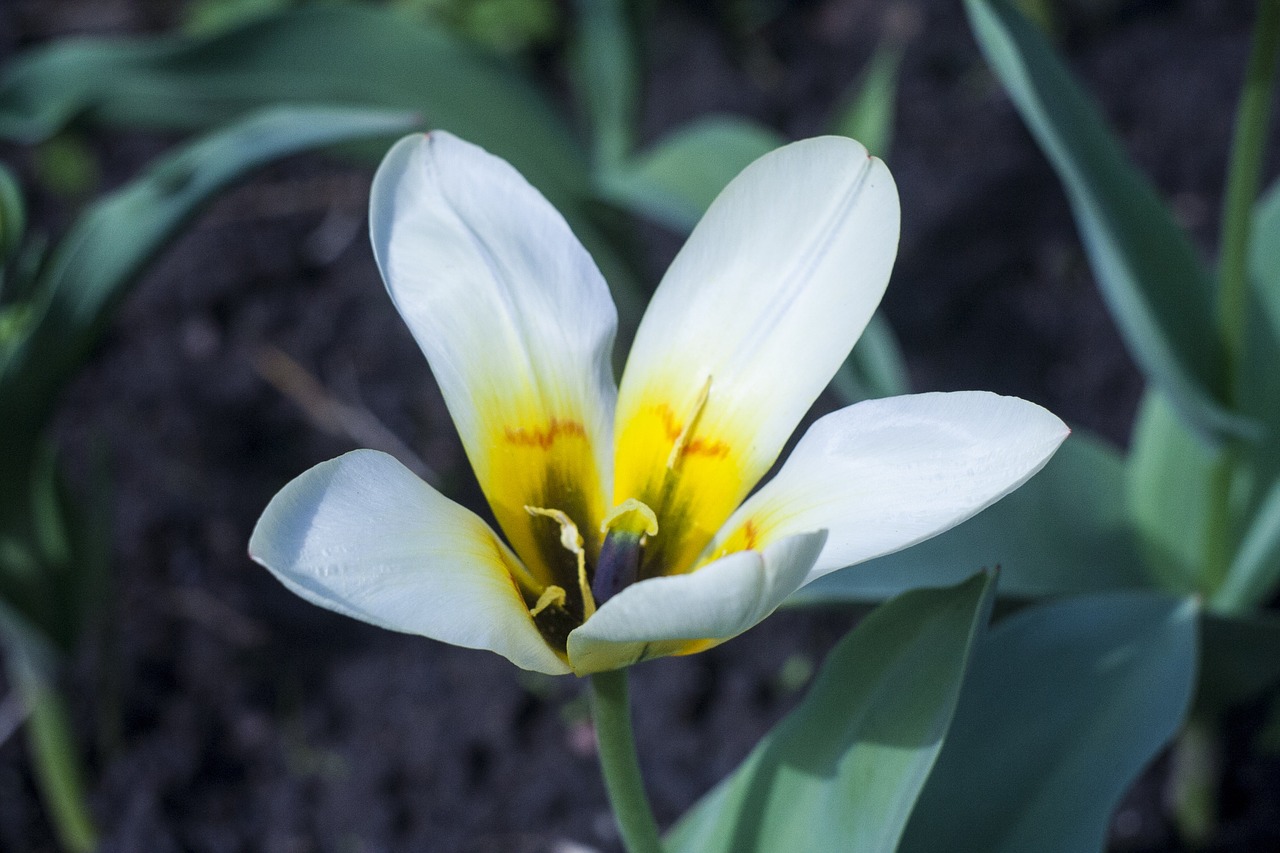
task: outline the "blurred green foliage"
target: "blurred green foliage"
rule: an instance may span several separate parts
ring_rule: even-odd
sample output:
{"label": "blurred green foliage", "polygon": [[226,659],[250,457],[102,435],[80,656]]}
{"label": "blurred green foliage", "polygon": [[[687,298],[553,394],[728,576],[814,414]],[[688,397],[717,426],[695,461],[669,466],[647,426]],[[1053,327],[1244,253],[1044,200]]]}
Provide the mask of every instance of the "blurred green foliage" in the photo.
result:
{"label": "blurred green foliage", "polygon": [[[562,31],[562,17],[556,0],[387,0],[383,5],[403,11],[409,18],[441,27],[476,45],[500,54],[513,55],[552,43]],[[365,4],[376,5],[369,0],[196,0],[186,7],[183,31],[194,36],[207,36],[248,23],[256,19],[309,5]]]}
{"label": "blurred green foliage", "polygon": [[[645,72],[640,35],[647,7],[618,0],[578,0],[567,17],[552,0],[410,0],[389,4],[208,0],[193,5],[185,36],[70,40],[25,53],[0,71],[0,138],[55,148],[73,130],[97,125],[211,132],[88,209],[55,248],[18,250],[22,204],[0,172],[0,256],[11,260],[0,307],[0,396],[21,415],[0,437],[0,480],[21,484],[0,501],[0,628],[25,659],[47,659],[74,643],[104,572],[103,520],[67,499],[44,432],[60,389],[87,355],[113,305],[197,206],[246,169],[301,148],[384,134],[406,119],[350,112],[353,107],[408,110],[509,160],[561,210],[607,275],[626,330],[637,322],[647,291],[632,237],[631,216],[687,232],[731,177],[784,140],[775,130],[740,115],[701,116],[646,144],[637,129]],[[1022,797],[1050,788],[1061,795],[1036,802],[1039,835],[991,834],[1009,849],[1066,850],[1100,833],[1117,796],[1185,718],[1196,658],[1232,672],[1232,644],[1197,640],[1251,630],[1271,639],[1273,625],[1203,615],[1185,595],[1200,586],[1152,580],[1152,532],[1139,524],[1142,490],[1124,489],[1141,465],[1100,441],[1077,436],[1029,487],[935,542],[808,587],[806,602],[881,599],[915,586],[958,586],[908,592],[870,616],[828,660],[803,703],[728,780],[676,826],[671,849],[710,849],[703,836],[773,849],[800,821],[819,850],[846,843],[850,826],[878,850],[964,824],[982,828],[1029,807]],[[1263,418],[1234,404],[1222,387],[1226,357],[1216,341],[1199,337],[1212,285],[1186,240],[1037,31],[1005,8],[973,0],[967,5],[981,42],[1067,184],[1092,260],[1128,342],[1162,396],[1152,398],[1152,448],[1189,439],[1211,448],[1253,439]],[[830,131],[855,136],[874,154],[890,156],[901,46],[886,42],[828,118]],[[845,402],[906,392],[908,378],[891,328],[876,316],[832,385]],[[527,73],[519,54],[563,37],[573,115]],[[1032,607],[985,633],[995,581],[965,577],[979,566],[1002,566],[1001,588],[1015,596],[1087,595]],[[722,11],[748,30],[777,12],[768,1],[727,3]],[[992,744],[1005,758],[990,771],[1017,766],[1019,786],[969,773]],[[1274,539],[1264,524],[1238,559],[1267,564]],[[41,180],[76,195],[75,163],[55,163]],[[1251,499],[1261,523],[1280,527],[1271,499]],[[1002,798],[956,808],[989,784]],[[49,802],[77,801],[70,781]],[[373,160],[385,145],[347,150]],[[972,660],[981,686],[963,687]]]}
{"label": "blurred green foliage", "polygon": [[57,687],[61,657],[72,650],[101,607],[108,578],[110,502],[102,472],[94,473],[90,501],[73,497],[60,472],[48,427],[63,391],[89,354],[116,304],[197,211],[230,183],[252,169],[296,152],[355,140],[395,136],[415,125],[413,115],[362,110],[285,108],[247,118],[169,153],[136,179],[89,204],[60,241],[24,233],[22,194],[11,171],[0,168],[0,256],[4,287],[0,294],[0,399],[5,414],[0,427],[0,559],[0,648],[13,686],[19,691],[29,715],[29,741],[41,789],[65,849],[84,852],[96,847],[94,825],[85,811],[77,752]]}
{"label": "blurred green foliage", "polygon": [[804,592],[805,603],[880,597],[906,585],[949,582],[969,564],[1002,565],[1005,592],[1027,598],[1123,588],[1197,597],[1207,604],[1200,618],[1199,685],[1175,788],[1183,827],[1194,846],[1212,826],[1213,783],[1193,776],[1216,772],[1214,722],[1224,708],[1263,696],[1280,706],[1280,619],[1264,609],[1276,598],[1280,569],[1280,313],[1272,310],[1280,299],[1280,185],[1257,199],[1280,41],[1280,3],[1261,3],[1228,172],[1220,268],[1210,270],[1146,176],[1135,167],[1096,104],[1038,28],[1005,0],[965,0],[970,24],[985,56],[1063,184],[1094,275],[1125,343],[1149,382],[1126,454],[1086,436],[1073,436],[1046,469],[1027,486],[976,518],[922,546],[825,579]]}

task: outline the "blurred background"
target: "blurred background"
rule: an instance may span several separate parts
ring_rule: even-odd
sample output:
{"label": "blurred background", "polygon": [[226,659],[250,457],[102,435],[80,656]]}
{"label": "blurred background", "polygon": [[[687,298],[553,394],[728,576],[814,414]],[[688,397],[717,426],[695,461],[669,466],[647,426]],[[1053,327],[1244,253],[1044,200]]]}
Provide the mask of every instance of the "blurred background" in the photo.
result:
{"label": "blurred background", "polygon": [[[62,680],[103,851],[617,851],[583,698],[575,680],[529,676],[495,656],[384,632],[303,604],[246,557],[246,540],[262,507],[284,483],[313,464],[358,446],[385,448],[478,511],[483,504],[426,364],[384,293],[366,238],[369,152],[294,155],[251,173],[197,215],[122,301],[60,402],[54,429],[70,490],[89,495],[106,475],[110,568]],[[637,93],[627,144],[640,150],[714,114],[796,139],[880,112],[881,150],[897,181],[903,208],[902,248],[881,314],[898,336],[913,390],[985,389],[1027,398],[1123,446],[1143,386],[1097,294],[1060,185],[976,49],[958,0],[653,0],[628,11]],[[1045,26],[1144,170],[1206,253],[1216,243],[1226,157],[1254,12],[1253,4],[1216,0],[1028,0],[1023,7]],[[514,78],[555,115],[584,163],[611,157],[609,140],[580,87],[585,6],[553,0],[402,0],[389,4],[271,0],[5,0],[0,6],[0,71],[33,51],[80,37],[211,39],[284,13],[363,6],[389,10]],[[659,821],[670,822],[732,767],[794,702],[824,653],[858,617],[855,611],[782,612],[745,636],[702,656],[648,662],[635,671],[637,739]],[[98,100],[37,142],[0,142],[0,157],[22,184],[30,232],[61,235],[92,200],[125,184],[213,118],[174,113],[172,122],[104,102],[183,105],[184,90],[101,73]],[[1210,850],[1280,848],[1280,762],[1237,748],[1261,723],[1248,707],[1230,719],[1222,820]],[[641,304],[680,244],[688,210],[636,201],[622,185],[585,202],[581,212],[625,258],[631,304]],[[11,676],[0,685],[0,849],[59,850],[39,798]],[[1164,766],[1158,762],[1119,810],[1112,832],[1115,851],[1181,850],[1162,809]],[[380,50],[361,29],[327,53],[338,89],[358,90]],[[217,77],[209,86],[257,86],[218,64],[235,51],[218,42],[185,65]],[[490,89],[459,87],[451,114],[474,118],[493,108]],[[820,401],[815,415],[842,403],[833,391]]]}

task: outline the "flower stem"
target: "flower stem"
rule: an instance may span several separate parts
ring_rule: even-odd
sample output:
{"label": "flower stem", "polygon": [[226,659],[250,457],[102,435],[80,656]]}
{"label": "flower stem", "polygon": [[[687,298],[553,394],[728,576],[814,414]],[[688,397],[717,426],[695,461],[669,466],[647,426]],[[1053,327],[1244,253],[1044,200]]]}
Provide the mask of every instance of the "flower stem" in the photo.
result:
{"label": "flower stem", "polygon": [[610,801],[614,811],[627,853],[661,853],[662,849],[658,829],[643,785],[632,731],[628,691],[627,669],[594,674],[590,679],[591,706],[599,745],[599,757]]}

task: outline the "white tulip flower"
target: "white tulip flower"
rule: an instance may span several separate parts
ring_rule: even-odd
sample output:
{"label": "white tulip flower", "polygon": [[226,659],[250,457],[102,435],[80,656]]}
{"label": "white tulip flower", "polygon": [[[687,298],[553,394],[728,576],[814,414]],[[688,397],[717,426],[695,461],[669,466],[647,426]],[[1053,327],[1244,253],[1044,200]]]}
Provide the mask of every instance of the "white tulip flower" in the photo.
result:
{"label": "white tulip flower", "polygon": [[392,299],[425,353],[502,534],[380,452],[356,451],[317,466],[291,482],[271,501],[254,531],[249,551],[290,589],[317,605],[384,627],[499,653],[526,670],[583,675],[620,668],[648,658],[701,651],[753,627],[798,588],[823,574],[910,546],[960,523],[1018,487],[1043,466],[1069,432],[1059,419],[1034,403],[984,392],[930,393],[862,402],[816,421],[772,480],[748,497],[851,349],[882,297],[897,249],[900,205],[887,167],[853,140],[829,136],[786,145],[751,164],[718,197],[667,271],[642,321],[618,387],[610,368],[617,318],[605,281],[562,217],[508,163],[442,131],[403,139],[385,157],[371,191],[371,231],[375,254]]}

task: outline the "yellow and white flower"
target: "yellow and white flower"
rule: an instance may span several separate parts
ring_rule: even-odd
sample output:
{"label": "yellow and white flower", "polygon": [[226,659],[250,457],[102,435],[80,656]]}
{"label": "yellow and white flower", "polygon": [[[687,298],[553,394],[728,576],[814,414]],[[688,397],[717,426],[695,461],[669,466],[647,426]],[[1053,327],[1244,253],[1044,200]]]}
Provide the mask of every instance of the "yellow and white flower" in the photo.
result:
{"label": "yellow and white flower", "polygon": [[307,601],[384,627],[499,653],[523,668],[549,673],[592,674],[662,655],[698,652],[743,632],[771,613],[793,590],[825,573],[912,545],[968,518],[1020,485],[1044,464],[1068,433],[1061,420],[1031,402],[980,392],[922,394],[859,403],[816,421],[772,481],[748,497],[851,348],[881,299],[897,249],[900,207],[886,166],[851,139],[831,137],[800,141],[765,156],[743,171],[715,201],[663,278],[637,334],[618,388],[610,366],[617,319],[606,283],[563,219],[509,164],[445,132],[404,138],[389,152],[374,181],[370,211],[373,246],[391,297],[426,355],[505,540],[476,515],[439,494],[386,454],[359,450],[317,466],[288,484],[268,505],[249,543],[251,555]]}

